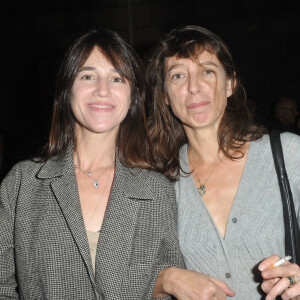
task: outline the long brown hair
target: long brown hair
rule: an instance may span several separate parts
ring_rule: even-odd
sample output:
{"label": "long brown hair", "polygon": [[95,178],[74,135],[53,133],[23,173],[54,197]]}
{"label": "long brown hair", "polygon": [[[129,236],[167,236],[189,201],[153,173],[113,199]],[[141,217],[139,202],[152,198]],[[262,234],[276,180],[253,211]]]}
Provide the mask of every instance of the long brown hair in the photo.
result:
{"label": "long brown hair", "polygon": [[75,124],[76,120],[72,111],[71,106],[72,97],[71,90],[76,76],[94,48],[97,47],[101,52],[121,75],[130,82],[131,90],[131,105],[127,115],[120,125],[116,143],[119,158],[125,165],[144,168],[148,166],[148,159],[147,154],[149,150],[145,132],[143,108],[143,104],[145,97],[145,92],[144,67],[139,57],[129,44],[122,39],[117,33],[106,29],[91,29],[86,33],[77,38],[70,47],[65,54],[57,78],[53,114],[49,140],[44,149],[41,156],[41,161],[45,161],[65,151],[70,144],[76,147]]}
{"label": "long brown hair", "polygon": [[225,156],[231,159],[237,159],[243,156],[242,148],[246,142],[260,139],[264,132],[264,128],[254,122],[246,104],[246,96],[231,54],[228,47],[217,35],[202,27],[190,25],[172,30],[163,38],[160,41],[149,60],[147,67],[146,78],[149,96],[144,108],[147,112],[147,120],[152,152],[152,164],[156,166],[156,170],[166,175],[169,179],[174,180],[179,178],[180,170],[179,151],[181,146],[187,142],[187,138],[184,130],[181,121],[175,117],[170,108],[165,102],[166,97],[165,84],[165,58],[172,57],[196,59],[201,52],[205,50],[215,55],[221,63],[228,78],[232,80],[233,93],[228,99],[226,108],[218,129],[218,137],[219,149],[223,152]]}

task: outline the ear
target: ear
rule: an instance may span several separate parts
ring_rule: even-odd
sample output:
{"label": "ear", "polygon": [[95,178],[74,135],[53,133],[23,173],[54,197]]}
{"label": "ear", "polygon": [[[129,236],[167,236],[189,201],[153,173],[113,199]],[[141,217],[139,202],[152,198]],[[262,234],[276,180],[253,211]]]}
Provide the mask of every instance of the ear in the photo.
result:
{"label": "ear", "polygon": [[232,95],[234,90],[236,86],[236,80],[234,77],[233,79],[229,78],[227,80],[226,94],[228,99],[231,95]]}
{"label": "ear", "polygon": [[170,105],[169,99],[167,95],[166,94],[164,100],[167,105]]}

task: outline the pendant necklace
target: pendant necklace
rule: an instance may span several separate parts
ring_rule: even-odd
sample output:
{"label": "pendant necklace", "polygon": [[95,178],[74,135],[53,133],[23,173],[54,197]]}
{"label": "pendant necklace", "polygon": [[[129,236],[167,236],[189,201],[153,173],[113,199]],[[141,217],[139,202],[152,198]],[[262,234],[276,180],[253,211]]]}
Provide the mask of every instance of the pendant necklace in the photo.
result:
{"label": "pendant necklace", "polygon": [[[98,208],[102,198],[102,195],[103,195],[107,187],[109,180],[109,179],[111,175],[111,169],[109,173],[110,174],[108,174],[106,182],[104,187],[100,195],[101,195],[101,197],[99,197],[99,199],[95,207],[91,216],[88,221],[87,221],[85,226],[87,227],[90,223],[94,216],[97,209]],[[107,166],[106,170],[108,168]]]}
{"label": "pendant necklace", "polygon": [[91,177],[92,173],[96,173],[92,171],[90,171],[86,172],[81,169],[76,165],[75,166],[77,169],[85,175],[92,180],[93,180],[93,181],[92,185],[93,183],[94,188],[98,188],[100,184],[99,183],[98,181],[104,173],[109,167],[113,166],[114,162],[113,162],[110,164],[106,167],[105,167],[98,177],[96,179]]}
{"label": "pendant necklace", "polygon": [[206,192],[206,187],[205,185],[208,180],[214,172],[219,165],[221,161],[219,161],[215,166],[211,172],[208,176],[204,181],[202,184],[197,174],[196,175],[197,180],[199,184],[199,188],[197,188],[198,192],[201,197],[203,197]]}

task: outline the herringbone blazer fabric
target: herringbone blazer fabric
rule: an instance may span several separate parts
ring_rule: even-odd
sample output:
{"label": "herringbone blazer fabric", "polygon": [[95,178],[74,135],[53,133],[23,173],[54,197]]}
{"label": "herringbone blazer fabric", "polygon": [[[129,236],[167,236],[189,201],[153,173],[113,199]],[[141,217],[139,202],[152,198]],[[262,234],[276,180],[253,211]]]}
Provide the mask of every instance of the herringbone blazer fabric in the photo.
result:
{"label": "herringbone blazer fabric", "polygon": [[1,185],[0,204],[0,299],[24,299],[28,300],[47,299],[51,300],[70,299],[150,299],[159,271],[170,266],[185,267],[179,248],[176,221],[177,213],[173,185],[159,174],[144,170],[127,168],[117,160],[115,176],[98,244],[96,258],[96,273],[94,277],[86,233],[81,210],[71,148],[66,153],[60,157],[50,160],[43,164],[30,161],[21,162],[14,166]]}

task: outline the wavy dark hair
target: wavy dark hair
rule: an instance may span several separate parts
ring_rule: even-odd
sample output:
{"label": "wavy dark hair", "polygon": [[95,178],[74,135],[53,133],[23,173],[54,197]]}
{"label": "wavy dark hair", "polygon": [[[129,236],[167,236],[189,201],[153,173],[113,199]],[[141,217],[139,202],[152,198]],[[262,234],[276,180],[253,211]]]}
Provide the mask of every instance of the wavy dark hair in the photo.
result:
{"label": "wavy dark hair", "polygon": [[76,120],[71,108],[72,94],[71,90],[75,79],[79,71],[95,47],[97,47],[122,77],[128,80],[131,88],[131,105],[127,115],[120,125],[116,143],[118,154],[120,161],[128,166],[142,167],[143,168],[148,166],[147,152],[149,151],[146,137],[145,124],[145,119],[143,111],[143,104],[145,97],[145,72],[143,64],[139,57],[129,44],[122,39],[117,33],[106,29],[91,29],[86,33],[77,38],[66,52],[63,58],[56,82],[56,89],[51,127],[49,139],[41,154],[41,161],[45,161],[65,151],[67,147],[71,144],[76,148],[75,124]]}
{"label": "wavy dark hair", "polygon": [[148,88],[148,95],[145,107],[147,114],[147,124],[150,138],[152,153],[151,160],[157,171],[163,173],[171,180],[175,180],[179,178],[180,170],[179,151],[181,146],[187,142],[187,138],[181,122],[175,117],[170,108],[165,102],[166,97],[165,82],[166,72],[165,59],[169,57],[188,58],[195,60],[202,51],[207,51],[215,55],[222,65],[228,78],[232,80],[233,93],[228,99],[226,108],[221,120],[218,130],[218,136],[219,150],[223,152],[225,156],[233,160],[243,157],[243,147],[246,142],[253,141],[261,138],[265,131],[263,127],[255,123],[246,104],[246,95],[229,49],[222,39],[212,32],[202,27],[193,25],[177,28],[169,32],[166,36],[162,38],[151,56],[147,65],[146,76],[146,80]]}

